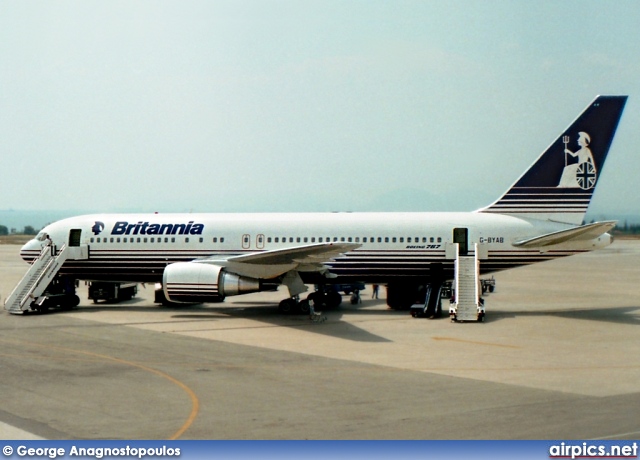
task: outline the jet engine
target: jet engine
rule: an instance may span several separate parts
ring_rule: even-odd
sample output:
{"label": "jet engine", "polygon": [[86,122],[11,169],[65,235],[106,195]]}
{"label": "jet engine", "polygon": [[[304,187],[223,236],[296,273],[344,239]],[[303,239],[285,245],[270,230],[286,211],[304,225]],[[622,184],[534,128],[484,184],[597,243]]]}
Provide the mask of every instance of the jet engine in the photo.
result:
{"label": "jet engine", "polygon": [[166,266],[163,275],[163,287],[166,298],[172,302],[195,303],[220,302],[224,297],[261,291],[259,279],[250,278],[227,272],[223,267],[204,263],[186,262],[180,262]]}

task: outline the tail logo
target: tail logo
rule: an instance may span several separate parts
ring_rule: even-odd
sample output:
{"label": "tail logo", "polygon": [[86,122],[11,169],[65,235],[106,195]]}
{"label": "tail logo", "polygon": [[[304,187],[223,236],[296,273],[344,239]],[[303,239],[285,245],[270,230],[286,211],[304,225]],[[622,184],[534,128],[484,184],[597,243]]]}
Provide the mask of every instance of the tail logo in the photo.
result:
{"label": "tail logo", "polygon": [[593,156],[589,146],[591,139],[588,133],[580,131],[578,134],[577,144],[581,148],[574,152],[567,148],[571,137],[567,135],[563,136],[563,142],[565,146],[564,152],[565,158],[565,166],[557,188],[580,188],[584,190],[594,189],[597,179],[597,173]]}

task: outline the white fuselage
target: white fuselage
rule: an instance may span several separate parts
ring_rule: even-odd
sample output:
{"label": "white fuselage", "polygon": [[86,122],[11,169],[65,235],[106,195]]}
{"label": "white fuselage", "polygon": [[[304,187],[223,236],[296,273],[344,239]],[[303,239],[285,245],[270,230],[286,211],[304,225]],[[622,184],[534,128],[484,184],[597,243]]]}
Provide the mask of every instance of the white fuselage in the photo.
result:
{"label": "white fuselage", "polygon": [[559,244],[542,250],[515,248],[512,243],[541,234],[567,229],[570,225],[497,214],[470,212],[465,213],[332,213],[214,214],[103,214],[80,216],[59,221],[44,228],[37,238],[25,244],[20,253],[25,260],[36,258],[45,242],[42,236],[47,233],[58,248],[69,243],[70,232],[75,230],[76,239],[89,250],[89,259],[67,261],[59,273],[76,279],[148,282],[160,281],[165,267],[169,264],[207,258],[217,258],[331,242],[355,243],[361,246],[325,263],[332,274],[337,275],[336,282],[352,281],[387,283],[405,279],[414,280],[429,279],[431,264],[440,264],[449,279],[453,276],[453,260],[450,249],[454,242],[453,228],[466,228],[469,253],[473,254],[478,243],[482,273],[489,273],[600,248],[611,243],[608,233],[592,240]]}

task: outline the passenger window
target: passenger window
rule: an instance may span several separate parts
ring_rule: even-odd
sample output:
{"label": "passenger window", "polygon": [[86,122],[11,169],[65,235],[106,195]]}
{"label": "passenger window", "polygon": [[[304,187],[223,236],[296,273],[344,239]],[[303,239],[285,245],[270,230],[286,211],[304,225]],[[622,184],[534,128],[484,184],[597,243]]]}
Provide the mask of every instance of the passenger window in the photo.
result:
{"label": "passenger window", "polygon": [[389,243],[389,237],[385,237],[385,243]]}
{"label": "passenger window", "polygon": [[396,243],[396,237],[393,237],[392,240],[393,243]]}
{"label": "passenger window", "polygon": [[213,243],[217,243],[217,237],[213,237]]}
{"label": "passenger window", "polygon": [[438,243],[441,243],[442,242],[442,238],[440,237],[438,237],[437,240]]}
{"label": "passenger window", "polygon": [[200,244],[201,243],[203,242],[203,238],[201,236],[199,239]]}
{"label": "passenger window", "polygon": [[308,241],[308,237],[304,237],[304,242],[307,243]]}
{"label": "passenger window", "polygon": [[155,238],[151,237],[153,238],[150,238],[150,242],[153,243],[155,242]]}
{"label": "passenger window", "polygon": [[144,239],[143,237],[143,242],[146,243],[147,243],[148,239],[145,237]]}
{"label": "passenger window", "polygon": [[399,240],[400,243],[403,243],[404,242],[404,238],[402,237],[400,237]]}
{"label": "passenger window", "polygon": [[189,243],[189,237],[185,237],[185,243]]}

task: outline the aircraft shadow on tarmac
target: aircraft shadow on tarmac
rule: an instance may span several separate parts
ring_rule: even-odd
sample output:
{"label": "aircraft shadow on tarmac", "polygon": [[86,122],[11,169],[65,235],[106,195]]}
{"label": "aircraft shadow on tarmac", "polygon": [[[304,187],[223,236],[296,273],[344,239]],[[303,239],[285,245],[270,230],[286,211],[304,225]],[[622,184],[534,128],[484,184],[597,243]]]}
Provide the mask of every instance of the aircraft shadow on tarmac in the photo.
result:
{"label": "aircraft shadow on tarmac", "polygon": [[171,317],[173,322],[222,321],[228,319],[243,318],[255,320],[270,325],[266,327],[304,328],[306,331],[357,342],[390,342],[389,339],[371,333],[351,323],[342,320],[344,314],[353,312],[357,315],[386,314],[396,316],[408,316],[407,312],[368,310],[351,306],[344,310],[339,308],[321,312],[313,319],[307,314],[283,314],[278,311],[278,305],[272,302],[237,302],[226,304],[189,304],[182,306],[150,306],[146,300],[134,298],[128,301],[117,303],[106,303],[101,302],[87,305],[82,305],[71,310],[51,310],[44,314],[85,313],[94,313],[107,311],[138,312],[150,313],[175,312]]}
{"label": "aircraft shadow on tarmac", "polygon": [[[277,304],[266,302],[247,302],[245,307],[242,303],[237,302],[228,306],[220,307],[211,304],[194,311],[195,315],[190,312],[174,315],[173,318],[178,319],[207,318],[203,313],[215,314],[217,318],[243,318],[256,320],[274,327],[299,328],[309,332],[356,342],[370,342],[375,343],[390,342],[389,339],[371,333],[351,323],[342,320],[344,314],[354,312],[351,308],[347,311],[340,308],[320,312],[313,318],[307,314],[300,314],[286,315],[279,312]],[[380,312],[368,312],[364,310],[358,310],[357,314],[380,313]],[[389,312],[393,314],[398,312]]]}
{"label": "aircraft shadow on tarmac", "polygon": [[[409,313],[402,311],[372,309],[366,304],[356,306],[348,305],[335,309],[320,312],[320,320],[311,320],[309,315],[286,315],[279,312],[277,304],[270,302],[237,302],[225,304],[193,304],[176,307],[168,306],[150,306],[145,299],[135,298],[129,301],[118,303],[101,303],[84,305],[70,311],[87,313],[106,311],[125,311],[152,313],[157,312],[176,312],[170,317],[177,322],[223,321],[227,319],[242,318],[254,320],[275,327],[302,328],[310,332],[357,342],[388,342],[389,340],[364,330],[350,322],[343,321],[344,315],[352,315],[358,318],[383,315],[391,318],[406,317]],[[521,309],[511,310],[489,311],[485,320],[488,324],[518,317],[556,317],[631,325],[640,325],[640,306],[615,307],[561,310],[526,311]],[[437,321],[448,323],[446,312]],[[49,311],[62,314],[67,311]],[[423,318],[415,321],[429,321]]]}

